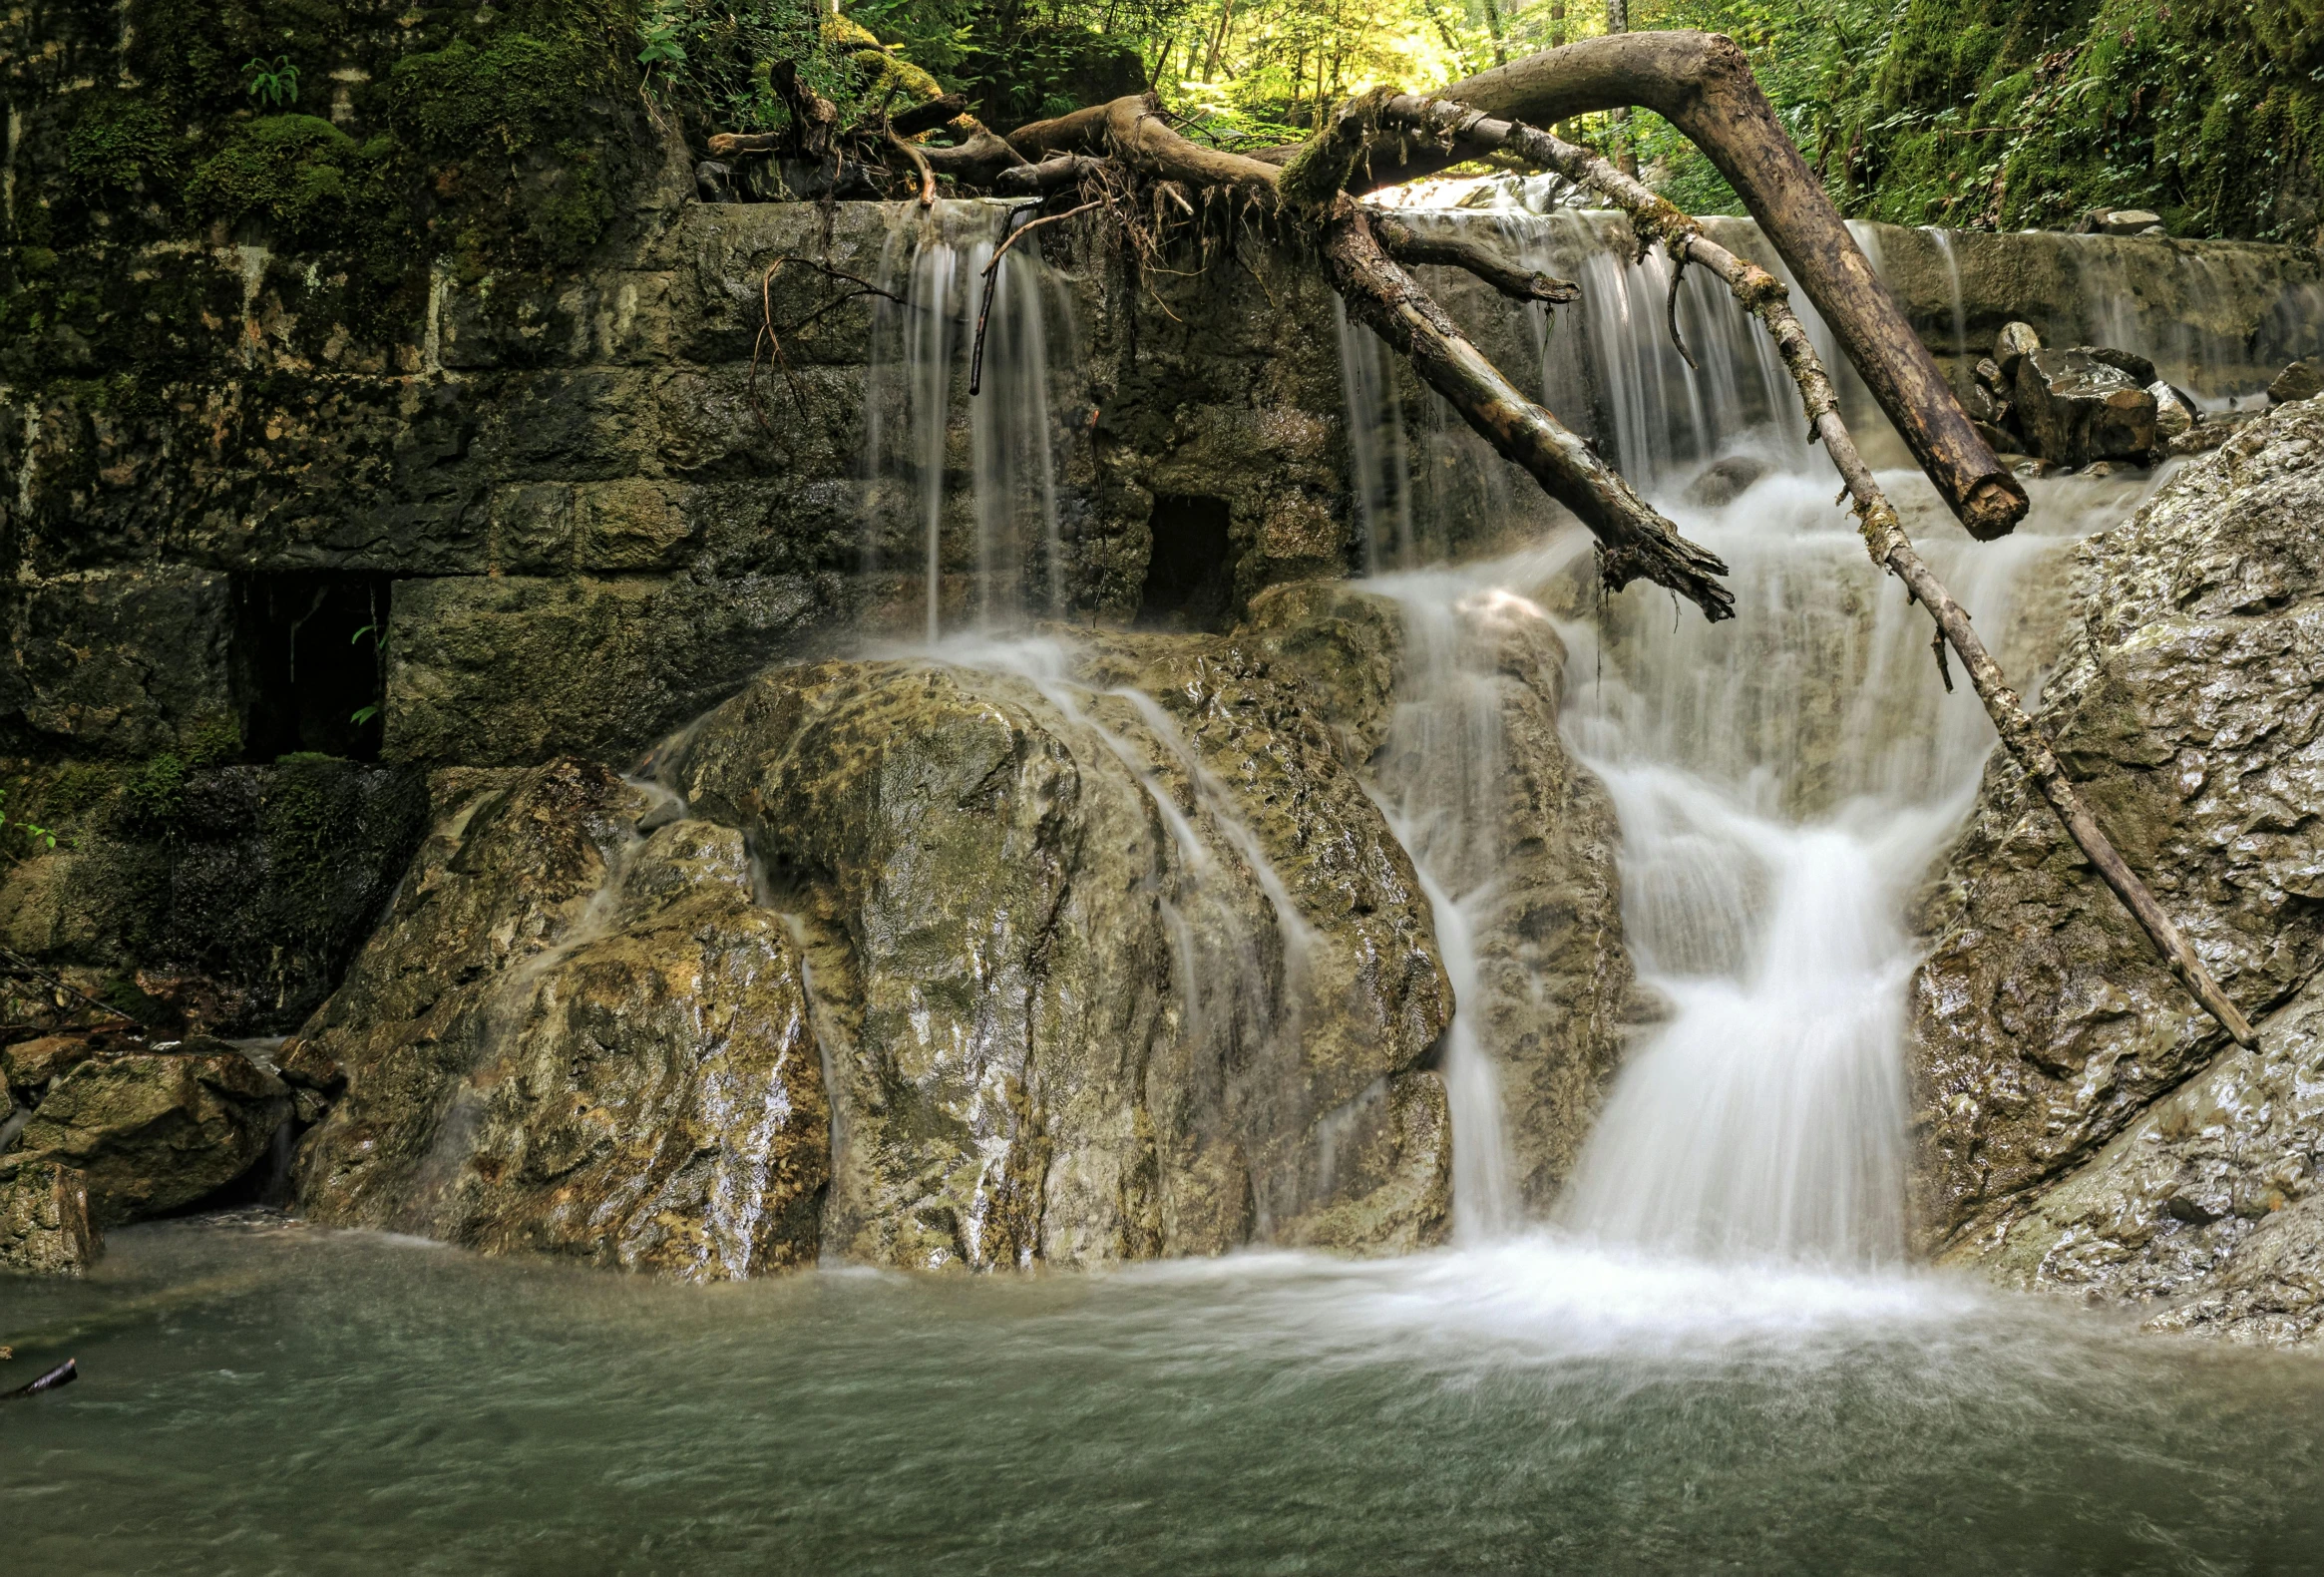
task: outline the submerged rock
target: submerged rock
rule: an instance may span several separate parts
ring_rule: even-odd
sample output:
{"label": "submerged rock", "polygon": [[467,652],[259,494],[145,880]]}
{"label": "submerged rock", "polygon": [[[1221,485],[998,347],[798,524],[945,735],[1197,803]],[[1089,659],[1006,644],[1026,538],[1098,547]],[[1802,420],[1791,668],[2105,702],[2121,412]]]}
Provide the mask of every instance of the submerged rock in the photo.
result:
{"label": "submerged rock", "polygon": [[101,1227],[122,1224],[195,1204],[245,1175],[266,1153],[274,1134],[290,1113],[289,1092],[283,1083],[229,1044],[196,1039],[175,1048],[113,1052],[82,1059],[54,1079],[19,1137],[23,1156],[58,1161],[76,1170],[85,1180],[92,1217]]}
{"label": "submerged rock", "polygon": [[297,1197],[324,1222],[414,1232],[490,1251],[539,1250],[694,1280],[735,1278],[814,1261],[828,1159],[827,1110],[796,950],[780,917],[755,905],[750,863],[739,833],[693,820],[673,821],[642,841],[632,832],[646,798],[599,767],[565,760],[523,772],[439,774],[440,817],[386,922],[286,1058],[286,1070],[307,1085],[345,1090],[297,1154]]}
{"label": "submerged rock", "polygon": [[102,1237],[93,1223],[85,1179],[74,1168],[49,1160],[11,1154],[0,1158],[0,1270],[32,1274],[78,1276],[95,1264],[102,1251]]}
{"label": "submerged rock", "polygon": [[1771,468],[1764,460],[1749,456],[1730,456],[1714,462],[1703,469],[1688,486],[1684,496],[1686,503],[1701,508],[1720,508],[1732,502],[1768,473]]}
{"label": "submerged rock", "polygon": [[[2311,810],[2324,796],[2324,547],[2313,526],[2324,506],[2324,412],[2304,403],[2273,410],[2165,484],[2129,523],[2081,544],[2064,659],[2046,686],[2040,720],[2115,844],[2149,884],[2231,995],[2255,1020],[2302,988],[2324,961],[2324,832]],[[1998,1253],[2021,1274],[2051,1281],[2049,1251],[2012,1224],[2049,1208],[2044,1194],[2137,1123],[2161,1096],[2220,1057],[2224,1035],[2183,991],[2006,757],[1997,754],[1923,918],[1934,944],[1912,986],[1913,1042],[1925,1145],[1923,1207],[1932,1241],[1967,1259]],[[2061,1191],[2058,1221],[2083,1220],[2084,1210]],[[2260,1142],[2226,1109],[2237,1144]],[[2124,1272],[2127,1295],[2150,1284]]]}

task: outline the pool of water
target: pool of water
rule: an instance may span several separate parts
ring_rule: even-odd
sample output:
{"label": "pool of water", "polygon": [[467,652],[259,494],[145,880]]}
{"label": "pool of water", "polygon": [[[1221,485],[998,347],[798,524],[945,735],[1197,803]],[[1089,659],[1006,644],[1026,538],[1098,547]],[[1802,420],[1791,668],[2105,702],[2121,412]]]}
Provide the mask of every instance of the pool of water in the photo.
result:
{"label": "pool of water", "polygon": [[125,1229],[85,1283],[0,1283],[8,1383],[73,1355],[85,1378],[57,1394],[0,1406],[0,1521],[9,1572],[2290,1572],[2316,1569],[2324,1528],[2324,1364],[2140,1335],[2107,1317],[1925,1275],[1847,1278],[1621,1257],[1550,1237],[1379,1264],[1269,1254],[1111,1274],[953,1280],[842,1272],[711,1288],[679,1287],[244,1215]]}

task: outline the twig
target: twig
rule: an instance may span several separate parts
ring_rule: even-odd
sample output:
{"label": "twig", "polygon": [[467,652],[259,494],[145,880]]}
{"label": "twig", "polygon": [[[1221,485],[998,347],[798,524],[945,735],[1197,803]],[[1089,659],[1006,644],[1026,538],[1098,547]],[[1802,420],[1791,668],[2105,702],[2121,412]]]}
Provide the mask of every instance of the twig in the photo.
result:
{"label": "twig", "polygon": [[1898,576],[1911,597],[1930,612],[1940,635],[1961,659],[2006,749],[2039,790],[2077,846],[2145,932],[2174,976],[2239,1045],[2257,1044],[2252,1028],[2141,881],[2113,847],[1961,607],[1914,548],[1838,414],[1836,393],[1778,279],[1707,238],[1692,217],[1594,154],[1519,123],[1493,119],[1447,101],[1398,96],[1386,106],[1389,117],[1475,146],[1511,149],[1600,193],[1626,211],[1641,230],[1661,240],[1674,258],[1684,255],[1706,266],[1728,283],[1737,300],[1765,326],[1799,390],[1811,437],[1820,440],[1851,495],[1860,533],[1875,564]]}
{"label": "twig", "polygon": [[[1060,213],[1034,219],[1013,228],[1004,236],[982,271],[983,288],[972,349],[968,393],[972,397],[980,393],[981,362],[989,313],[996,289],[998,267],[1008,251],[1023,235],[1040,226],[1067,218],[1101,205],[1100,200],[1092,200]],[[1016,214],[1037,209],[1038,203],[1011,211],[1012,224]]]}
{"label": "twig", "polygon": [[43,983],[56,991],[76,997],[88,1006],[132,1024],[140,1022],[133,1015],[98,998],[70,985],[59,977],[36,966],[12,949],[0,947],[0,961],[12,971]]}
{"label": "twig", "polygon": [[[764,431],[774,435],[756,391],[756,380],[762,344],[772,346],[772,359],[781,367],[803,420],[810,419],[806,401],[782,347],[782,335],[798,332],[838,307],[869,294],[909,307],[907,299],[820,259],[794,254],[777,254],[762,276],[762,325],[755,336],[746,391],[754,416]],[[840,295],[778,331],[771,316],[771,281],[785,264],[794,262],[803,263],[829,276],[852,284],[857,288]]]}
{"label": "twig", "polygon": [[1668,327],[1673,344],[1691,370],[1700,371],[1699,365],[1686,346],[1678,326],[1677,311],[1680,290],[1688,257],[1683,253],[1675,255],[1670,285],[1666,304]]}

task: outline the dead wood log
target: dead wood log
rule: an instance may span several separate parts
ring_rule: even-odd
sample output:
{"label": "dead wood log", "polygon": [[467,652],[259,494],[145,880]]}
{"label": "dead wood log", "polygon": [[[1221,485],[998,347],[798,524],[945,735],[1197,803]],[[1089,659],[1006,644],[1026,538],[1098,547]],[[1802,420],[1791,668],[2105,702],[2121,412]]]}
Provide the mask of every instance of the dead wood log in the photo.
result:
{"label": "dead wood log", "polygon": [[[1747,206],[1917,459],[1971,534],[1985,541],[2009,534],[2028,507],[2024,490],[1980,436],[1781,126],[1738,46],[1720,35],[1678,31],[1621,34],[1578,42],[1511,62],[1443,90],[1440,99],[1532,126],[1549,126],[1579,115],[1636,106],[1657,111],[1706,153]],[[1394,184],[1443,169],[1459,156],[1423,144],[1375,150],[1368,172],[1373,185]]]}
{"label": "dead wood log", "polygon": [[955,121],[967,114],[969,103],[964,94],[952,93],[910,107],[890,117],[890,129],[899,137],[908,138],[932,131]]}
{"label": "dead wood log", "polygon": [[1917,552],[1839,415],[1835,391],[1789,301],[1785,285],[1764,270],[1707,238],[1693,218],[1592,153],[1524,125],[1448,102],[1403,96],[1387,101],[1381,117],[1472,148],[1508,148],[1597,192],[1627,212],[1641,233],[1662,242],[1675,261],[1697,263],[1723,278],[1740,304],[1766,327],[1800,393],[1807,422],[1841,476],[1872,560],[1901,580],[1911,597],[1930,612],[1941,640],[1959,655],[2004,747],[2041,793],[2077,846],[2141,927],[2181,985],[2239,1045],[2256,1044],[2253,1030],[2140,879],[2114,848],[1960,605]]}
{"label": "dead wood log", "polygon": [[1012,132],[1010,141],[1026,154],[1103,153],[1146,178],[1242,197],[1271,212],[1288,206],[1278,182],[1295,182],[1294,192],[1325,198],[1297,204],[1302,221],[1317,224],[1333,282],[1352,312],[1410,360],[1421,379],[1442,394],[1473,430],[1579,517],[1600,542],[1599,572],[1611,590],[1646,579],[1692,600],[1712,621],[1733,616],[1733,598],[1720,580],[1728,569],[1715,555],[1687,541],[1580,437],[1518,391],[1377,243],[1365,212],[1340,190],[1334,170],[1360,151],[1374,96],[1343,112],[1318,138],[1306,162],[1284,171],[1252,159],[1193,144],[1166,127],[1145,97],[1128,97]]}
{"label": "dead wood log", "polygon": [[1023,164],[1000,173],[990,184],[995,195],[1006,197],[1036,196],[1045,197],[1091,180],[1103,166],[1102,160],[1079,155],[1057,155],[1036,164]]}
{"label": "dead wood log", "polygon": [[919,145],[922,156],[933,170],[970,186],[993,186],[1008,172],[1028,163],[1008,142],[966,115],[955,120],[956,129],[966,124],[968,133],[963,142],[954,146]]}
{"label": "dead wood log", "polygon": [[1568,303],[1579,298],[1579,286],[1540,271],[1515,267],[1488,248],[1456,236],[1427,234],[1391,213],[1367,209],[1375,240],[1398,263],[1405,266],[1431,264],[1460,268],[1477,276],[1505,297],[1519,302]]}

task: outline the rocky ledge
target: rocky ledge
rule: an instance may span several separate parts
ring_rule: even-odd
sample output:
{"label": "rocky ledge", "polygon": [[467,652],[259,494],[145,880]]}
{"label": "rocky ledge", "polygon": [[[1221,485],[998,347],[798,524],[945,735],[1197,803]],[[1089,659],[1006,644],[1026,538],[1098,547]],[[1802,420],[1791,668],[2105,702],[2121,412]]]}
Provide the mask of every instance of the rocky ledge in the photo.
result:
{"label": "rocky ledge", "polygon": [[2156,1325],[2262,1340],[2304,1340],[2324,1328],[2324,1212],[2312,1194],[2324,1147],[2324,1043],[2317,985],[2324,945],[2324,401],[2283,404],[2168,480],[2130,522],[2081,545],[2063,659],[2046,689],[2040,718],[2107,829],[2259,1029],[2259,1050],[2236,1050],[2180,989],[2005,758],[1995,758],[1973,817],[1924,907],[1932,952],[1915,979],[1912,1003],[1925,1221],[1934,1249],[2020,1283],[2137,1307]]}

